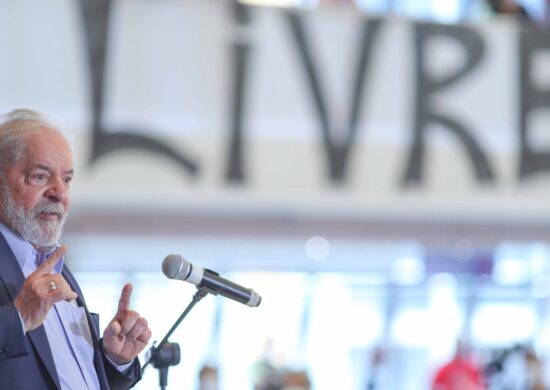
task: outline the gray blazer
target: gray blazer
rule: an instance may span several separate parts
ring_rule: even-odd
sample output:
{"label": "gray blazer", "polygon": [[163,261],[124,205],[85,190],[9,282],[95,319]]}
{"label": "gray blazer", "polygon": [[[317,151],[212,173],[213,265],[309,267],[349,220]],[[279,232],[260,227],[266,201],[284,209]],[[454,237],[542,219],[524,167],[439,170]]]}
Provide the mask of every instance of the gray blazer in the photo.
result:
{"label": "gray blazer", "polygon": [[[1,233],[0,235],[0,389],[26,390],[31,389],[52,389],[61,390],[60,384],[52,354],[44,328],[41,326],[25,334],[23,332],[20,318],[14,305],[14,301],[25,279],[14,255]],[[126,389],[130,387],[141,378],[141,369],[137,357],[125,376],[119,372],[109,361],[105,356],[101,346],[98,315],[89,313],[81,291],[76,281],[66,266],[62,273],[72,289],[78,294],[77,304],[85,308],[92,336],[94,348],[94,364],[102,390],[112,390]]]}

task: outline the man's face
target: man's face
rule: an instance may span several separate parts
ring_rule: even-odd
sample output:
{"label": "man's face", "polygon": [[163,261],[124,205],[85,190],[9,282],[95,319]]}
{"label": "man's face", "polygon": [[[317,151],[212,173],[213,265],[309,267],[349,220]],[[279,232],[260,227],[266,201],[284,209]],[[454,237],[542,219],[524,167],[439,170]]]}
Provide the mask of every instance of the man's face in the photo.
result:
{"label": "man's face", "polygon": [[70,202],[69,187],[73,176],[72,155],[69,146],[64,138],[53,130],[43,129],[44,131],[31,135],[27,141],[23,157],[5,170],[5,178],[0,195],[1,205],[0,220],[19,234],[26,240],[38,247],[54,245],[58,240],[67,216]]}

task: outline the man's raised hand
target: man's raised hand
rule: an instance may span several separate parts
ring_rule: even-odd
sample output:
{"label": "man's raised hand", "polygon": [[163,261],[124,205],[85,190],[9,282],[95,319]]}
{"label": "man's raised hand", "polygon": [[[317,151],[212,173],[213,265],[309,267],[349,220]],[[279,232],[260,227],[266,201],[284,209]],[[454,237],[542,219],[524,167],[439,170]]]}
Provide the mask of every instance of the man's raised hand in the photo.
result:
{"label": "man's raised hand", "polygon": [[57,302],[64,300],[70,301],[77,298],[77,294],[72,290],[67,282],[62,275],[52,273],[55,266],[67,251],[67,247],[63,245],[58,248],[32,273],[27,277],[14,303],[23,320],[25,331],[30,331],[40,326],[43,322],[52,306]]}
{"label": "man's raised hand", "polygon": [[132,361],[146,346],[151,336],[151,332],[148,326],[146,319],[141,317],[137,312],[129,309],[132,290],[132,285],[129,283],[123,287],[118,306],[118,310],[113,319],[106,328],[103,335],[103,347],[109,358],[115,363],[120,365]]}

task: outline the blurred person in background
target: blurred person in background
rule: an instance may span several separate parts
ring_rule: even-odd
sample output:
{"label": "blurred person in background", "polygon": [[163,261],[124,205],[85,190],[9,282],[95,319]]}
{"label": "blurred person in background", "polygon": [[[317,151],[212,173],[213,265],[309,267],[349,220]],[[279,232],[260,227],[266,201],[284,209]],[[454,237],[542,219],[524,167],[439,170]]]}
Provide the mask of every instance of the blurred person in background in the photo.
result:
{"label": "blurred person in background", "polygon": [[129,283],[123,287],[116,314],[104,331],[103,338],[99,338],[99,319],[88,311],[78,284],[63,262],[67,247],[58,243],[68,213],[70,202],[70,184],[74,174],[71,149],[67,140],[58,129],[45,120],[40,114],[29,110],[16,110],[4,115],[0,125],[0,389],[126,389],[140,379],[140,365],[137,357],[152,336],[146,320],[128,307],[133,286]]}
{"label": "blurred person in background", "polygon": [[514,15],[519,16],[523,20],[530,21],[530,16],[527,11],[523,6],[512,0],[486,0],[488,4],[492,10],[495,14],[508,15]]}
{"label": "blurred person in background", "polygon": [[522,345],[515,345],[511,347],[497,352],[490,361],[486,368],[487,377],[490,388],[506,390],[541,390],[548,389],[544,379],[542,362],[538,359],[533,349],[530,347]]}
{"label": "blurred person in background", "polygon": [[455,354],[451,361],[443,365],[436,373],[432,385],[432,390],[482,390],[487,388],[484,379],[481,369],[472,361],[469,344],[463,340],[458,340]]}
{"label": "blurred person in background", "polygon": [[216,367],[206,364],[202,366],[199,372],[199,385],[198,390],[218,390],[218,371]]}
{"label": "blurred person in background", "polygon": [[369,375],[366,388],[369,390],[376,390],[385,388],[385,382],[388,375],[387,363],[388,359],[388,349],[382,346],[381,344],[374,348],[370,361],[368,369]]}
{"label": "blurred person in background", "polygon": [[308,374],[304,371],[289,370],[284,374],[283,385],[282,390],[311,390],[311,385],[310,380]]}
{"label": "blurred person in background", "polygon": [[528,385],[531,390],[542,390],[546,389],[544,382],[543,373],[543,369],[541,361],[537,357],[533,349],[527,348],[525,351],[525,357],[527,369]]}

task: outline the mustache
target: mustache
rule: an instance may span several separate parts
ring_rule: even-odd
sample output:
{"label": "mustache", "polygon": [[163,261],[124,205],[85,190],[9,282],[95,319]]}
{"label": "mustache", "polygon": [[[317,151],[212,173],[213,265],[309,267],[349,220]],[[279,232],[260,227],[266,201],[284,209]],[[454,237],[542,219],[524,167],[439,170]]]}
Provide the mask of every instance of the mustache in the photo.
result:
{"label": "mustache", "polygon": [[31,218],[35,217],[40,213],[45,213],[54,214],[61,218],[65,216],[66,212],[65,207],[60,203],[56,203],[49,201],[44,201],[33,208],[30,214]]}

